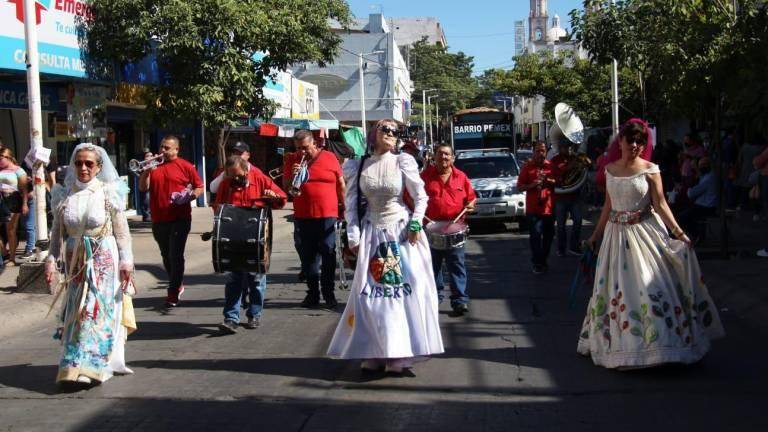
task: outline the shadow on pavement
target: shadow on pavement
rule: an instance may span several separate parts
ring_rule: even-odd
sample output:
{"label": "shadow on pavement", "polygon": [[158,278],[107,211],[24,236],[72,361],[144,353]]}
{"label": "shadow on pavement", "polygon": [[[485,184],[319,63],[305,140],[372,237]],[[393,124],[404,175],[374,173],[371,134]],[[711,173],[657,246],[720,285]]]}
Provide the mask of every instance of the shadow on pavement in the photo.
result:
{"label": "shadow on pavement", "polygon": [[200,325],[183,322],[168,321],[166,322],[140,321],[138,324],[138,328],[134,333],[129,336],[129,341],[154,340],[167,340],[184,339],[197,337],[202,335],[215,336],[219,334],[215,324],[205,325]]}
{"label": "shadow on pavement", "polygon": [[33,366],[29,364],[19,364],[0,367],[0,386],[22,389],[32,392],[47,395],[55,395],[59,393],[55,381],[58,370],[57,365],[51,365]]}

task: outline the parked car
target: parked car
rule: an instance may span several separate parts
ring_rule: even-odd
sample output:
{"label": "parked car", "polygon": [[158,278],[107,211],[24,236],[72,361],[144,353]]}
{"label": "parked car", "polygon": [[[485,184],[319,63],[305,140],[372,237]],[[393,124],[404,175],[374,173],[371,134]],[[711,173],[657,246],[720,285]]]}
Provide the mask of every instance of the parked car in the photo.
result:
{"label": "parked car", "polygon": [[526,162],[532,158],[533,154],[532,150],[528,149],[518,149],[516,155],[516,159],[519,167],[522,167]]}
{"label": "parked car", "polygon": [[519,173],[518,164],[513,154],[507,149],[485,149],[481,150],[472,150],[458,151],[456,156],[455,165],[468,176],[472,185],[478,197],[474,211],[468,215],[468,221],[473,222],[484,221],[521,222],[525,215],[525,194],[517,190],[517,181]]}

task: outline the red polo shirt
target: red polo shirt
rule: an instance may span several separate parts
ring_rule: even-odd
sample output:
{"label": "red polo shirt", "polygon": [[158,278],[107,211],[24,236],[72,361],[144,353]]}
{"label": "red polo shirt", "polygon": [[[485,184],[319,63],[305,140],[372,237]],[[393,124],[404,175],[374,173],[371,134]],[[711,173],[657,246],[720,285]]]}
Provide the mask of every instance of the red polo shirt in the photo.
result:
{"label": "red polo shirt", "polygon": [[[248,173],[248,186],[233,186],[230,178],[225,177],[220,184],[214,205],[229,204],[240,207],[262,207],[268,205],[274,208],[283,208],[286,196],[285,192],[274,183],[271,178],[263,174],[261,170],[251,164]],[[264,191],[268,189],[280,195],[281,199],[272,199],[264,200]]]}
{"label": "red polo shirt", "polygon": [[195,189],[204,187],[194,165],[181,158],[177,158],[172,161],[167,161],[150,173],[150,208],[153,222],[170,222],[178,220],[191,220],[191,204],[177,205],[171,203],[171,193],[180,192],[190,185]]}
{"label": "red polo shirt", "polygon": [[[343,176],[339,163],[334,154],[323,149],[309,165],[309,180],[300,187],[301,194],[294,198],[294,217],[299,218],[322,218],[339,217],[339,202],[337,194],[337,180]],[[292,173],[288,170],[288,175],[292,180]]]}
{"label": "red polo shirt", "polygon": [[[568,158],[565,157],[560,154],[558,154],[551,159],[550,162],[552,164],[556,181],[558,186],[562,186],[563,177],[565,173],[565,170],[569,160],[573,159],[576,156],[572,155]],[[574,200],[578,198],[580,194],[578,191],[565,194],[553,194],[555,200],[565,201],[566,200]]]}
{"label": "red polo shirt", "polygon": [[429,199],[426,212],[426,217],[432,220],[437,221],[453,220],[463,209],[467,204],[476,198],[476,194],[472,187],[468,178],[464,173],[455,167],[452,167],[452,171],[450,176],[445,183],[443,182],[436,167],[430,166],[420,173],[425,185],[425,189]]}
{"label": "red polo shirt", "polygon": [[[526,191],[526,214],[533,215],[547,216],[552,215],[552,203],[553,187],[545,187],[541,189],[531,189]],[[538,165],[531,159],[522,167],[517,184],[518,188],[533,183],[537,178],[540,171],[548,178],[554,177],[554,170],[550,161],[545,160],[542,165]]]}

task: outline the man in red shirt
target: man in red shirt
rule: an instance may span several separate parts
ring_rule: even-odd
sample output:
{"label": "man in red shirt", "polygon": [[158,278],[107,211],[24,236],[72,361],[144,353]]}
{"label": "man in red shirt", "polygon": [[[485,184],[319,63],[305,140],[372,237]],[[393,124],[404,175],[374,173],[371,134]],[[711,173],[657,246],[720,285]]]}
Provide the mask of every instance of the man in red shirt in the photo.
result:
{"label": "man in red shirt", "polygon": [[556,183],[552,164],[546,160],[547,147],[543,141],[537,141],[534,146],[532,158],[522,167],[517,184],[518,190],[526,192],[526,214],[529,219],[529,240],[532,253],[533,273],[540,274],[548,270],[547,261],[554,235],[554,223],[552,215],[552,196],[554,187]]}
{"label": "man in red shirt", "polygon": [[[285,204],[286,195],[272,180],[256,167],[251,165],[238,155],[232,155],[227,158],[224,169],[225,176],[219,185],[218,191],[214,205],[229,204],[240,207],[257,207],[270,206],[281,209]],[[236,332],[240,321],[240,305],[242,296],[246,294],[249,298],[246,314],[248,321],[245,327],[249,329],[254,329],[258,327],[261,314],[263,309],[264,297],[266,289],[266,274],[241,271],[232,271],[229,275],[225,288],[225,305],[223,310],[224,320],[219,326],[221,333],[232,334]]]}
{"label": "man in red shirt", "polygon": [[[230,145],[227,145],[226,152],[226,156],[227,158],[232,155],[237,155],[249,163],[250,153],[250,147],[244,142],[238,141]],[[212,195],[217,193],[221,183],[225,177],[224,168],[220,167],[214,172],[212,180],[209,185],[209,191]]]}
{"label": "man in red shirt", "polygon": [[[580,246],[580,236],[582,221],[582,207],[580,191],[566,193],[558,193],[554,194],[554,210],[557,228],[557,255],[563,258],[566,254],[566,246],[568,254],[579,256],[581,255]],[[558,186],[562,186],[568,164],[574,157],[573,150],[573,143],[564,138],[558,144],[558,154],[553,157],[550,161],[555,172],[555,177]],[[566,224],[569,214],[573,222],[571,229],[570,243],[567,240]]]}
{"label": "man in red shirt", "polygon": [[[461,171],[453,166],[454,158],[453,150],[449,144],[439,144],[435,150],[435,165],[427,167],[421,174],[429,200],[425,216],[432,221],[453,221],[464,209],[471,210],[474,206],[477,196],[466,175]],[[444,250],[431,249],[433,270],[439,299],[443,300],[444,279],[442,269],[444,261],[449,273],[451,293],[450,299],[452,308],[458,315],[468,312],[469,297],[466,290],[467,276],[465,262],[465,251],[463,246]]]}
{"label": "man in red shirt", "polygon": [[152,228],[153,236],[160,249],[164,267],[169,277],[165,308],[176,307],[184,290],[183,282],[184,270],[184,251],[191,224],[191,201],[204,193],[203,184],[194,166],[189,162],[179,157],[179,139],[172,135],[166,135],[161,142],[160,150],[165,160],[162,165],[142,173],[139,179],[139,190],[143,192],[150,191],[150,208],[152,216]]}
{"label": "man in red shirt", "polygon": [[[336,265],[335,248],[335,225],[338,215],[343,213],[340,203],[343,203],[345,188],[342,171],[338,161],[333,153],[323,150],[316,145],[313,135],[308,130],[298,130],[294,136],[297,150],[305,155],[309,178],[301,185],[298,195],[294,196],[294,239],[308,287],[307,295],[301,303],[302,307],[314,308],[318,306],[321,292],[327,307],[333,309],[337,304],[334,293]],[[295,163],[292,168],[293,177],[298,175],[299,164]]]}

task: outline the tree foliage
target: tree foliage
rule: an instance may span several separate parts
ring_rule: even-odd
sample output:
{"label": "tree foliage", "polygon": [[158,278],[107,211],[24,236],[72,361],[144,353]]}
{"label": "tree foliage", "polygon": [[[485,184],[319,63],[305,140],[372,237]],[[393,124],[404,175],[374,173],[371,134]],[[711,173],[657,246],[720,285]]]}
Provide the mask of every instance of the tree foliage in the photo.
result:
{"label": "tree foliage", "polygon": [[147,110],[159,123],[180,119],[201,119],[207,127],[222,128],[243,117],[270,118],[274,111],[274,104],[263,96],[262,88],[277,70],[284,70],[292,63],[307,61],[323,63],[331,61],[341,41],[330,29],[328,19],[334,19],[346,25],[351,15],[344,0],[90,0],[91,15],[79,22],[81,39],[89,72],[96,77],[114,79],[123,65],[135,63],[149,56],[155,56],[162,76],[159,83],[148,85],[145,91]]}
{"label": "tree foliage", "polygon": [[598,64],[607,64],[612,57],[641,74],[650,111],[659,115],[674,112],[692,117],[712,118],[715,107],[721,105],[736,116],[744,118],[758,114],[764,118],[768,108],[765,79],[766,67],[765,56],[768,33],[765,2],[761,0],[740,0],[735,10],[733,1],[717,0],[622,0],[613,4],[607,0],[584,0],[584,10],[575,10],[571,14],[574,33]]}
{"label": "tree foliage", "polygon": [[[563,51],[556,54],[547,51],[541,53],[527,54],[515,57],[515,67],[509,70],[488,70],[480,79],[484,87],[490,87],[505,94],[529,97],[541,96],[545,98],[544,110],[547,117],[551,119],[556,103],[564,102],[572,106],[586,125],[598,126],[610,124],[611,111],[610,67],[593,64],[587,60],[579,59],[570,51]],[[620,91],[625,114],[637,116],[640,109],[638,77],[628,69],[621,69],[620,74]]]}
{"label": "tree foliage", "polygon": [[414,43],[410,51],[410,74],[415,86],[414,103],[418,115],[412,116],[412,120],[416,122],[421,121],[422,110],[420,100],[422,90],[429,89],[438,89],[441,112],[453,112],[468,107],[479,89],[477,82],[472,75],[473,63],[473,57],[469,56],[462,52],[454,53],[449,53],[445,47],[429,43],[426,38]]}

